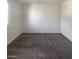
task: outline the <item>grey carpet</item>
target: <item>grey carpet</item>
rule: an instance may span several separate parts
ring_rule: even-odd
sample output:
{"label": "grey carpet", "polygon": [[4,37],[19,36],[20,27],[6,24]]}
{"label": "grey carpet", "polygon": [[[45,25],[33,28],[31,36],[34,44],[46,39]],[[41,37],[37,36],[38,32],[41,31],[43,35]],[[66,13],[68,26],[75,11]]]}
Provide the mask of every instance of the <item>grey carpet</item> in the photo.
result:
{"label": "grey carpet", "polygon": [[8,45],[7,50],[7,59],[72,59],[72,42],[70,41],[65,37],[61,34],[59,32],[58,34],[54,33],[49,33],[51,34],[47,33],[37,33],[39,34],[35,33],[26,33],[28,34],[24,33],[22,34],[11,43]]}

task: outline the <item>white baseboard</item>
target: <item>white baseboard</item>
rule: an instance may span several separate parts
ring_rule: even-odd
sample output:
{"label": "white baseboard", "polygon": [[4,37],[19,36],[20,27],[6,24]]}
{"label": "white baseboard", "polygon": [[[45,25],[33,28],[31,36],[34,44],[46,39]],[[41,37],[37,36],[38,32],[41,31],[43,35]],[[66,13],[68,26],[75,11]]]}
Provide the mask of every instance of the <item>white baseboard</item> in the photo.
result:
{"label": "white baseboard", "polygon": [[72,41],[72,36],[69,35],[63,32],[60,33],[63,35],[71,41]]}

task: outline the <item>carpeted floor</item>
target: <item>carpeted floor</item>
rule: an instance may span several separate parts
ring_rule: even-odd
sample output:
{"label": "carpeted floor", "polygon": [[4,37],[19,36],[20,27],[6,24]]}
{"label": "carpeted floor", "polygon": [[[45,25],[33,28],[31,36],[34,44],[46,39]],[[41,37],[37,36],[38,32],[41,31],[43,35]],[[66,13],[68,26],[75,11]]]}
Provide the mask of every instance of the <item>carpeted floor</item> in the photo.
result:
{"label": "carpeted floor", "polygon": [[17,38],[10,44],[9,44],[7,48],[7,54],[8,52],[7,56],[8,54],[7,59],[72,59],[72,42],[70,41],[65,37],[63,35],[59,33],[60,34],[52,33],[48,34],[50,33],[37,33],[39,34],[35,33],[26,33],[28,34],[24,33],[22,34]]}

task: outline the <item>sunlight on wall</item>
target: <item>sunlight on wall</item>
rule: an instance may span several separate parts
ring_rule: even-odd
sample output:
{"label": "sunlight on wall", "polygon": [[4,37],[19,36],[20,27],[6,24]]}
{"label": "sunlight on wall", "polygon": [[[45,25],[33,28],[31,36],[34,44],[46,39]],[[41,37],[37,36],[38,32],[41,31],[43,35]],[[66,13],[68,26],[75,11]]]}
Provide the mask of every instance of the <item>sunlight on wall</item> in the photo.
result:
{"label": "sunlight on wall", "polygon": [[[35,6],[31,6],[29,9],[29,25],[35,28],[36,27],[37,29],[37,27],[41,21],[41,19],[43,14],[42,14],[40,10],[39,12],[39,8],[38,10]],[[35,7],[35,8],[34,9],[34,7]]]}
{"label": "sunlight on wall", "polygon": [[59,33],[60,31],[60,6],[56,4],[33,4],[31,5],[27,5],[29,6],[25,5],[24,8],[24,12],[23,10],[24,16],[24,32],[26,33],[30,33],[28,32],[33,33]]}

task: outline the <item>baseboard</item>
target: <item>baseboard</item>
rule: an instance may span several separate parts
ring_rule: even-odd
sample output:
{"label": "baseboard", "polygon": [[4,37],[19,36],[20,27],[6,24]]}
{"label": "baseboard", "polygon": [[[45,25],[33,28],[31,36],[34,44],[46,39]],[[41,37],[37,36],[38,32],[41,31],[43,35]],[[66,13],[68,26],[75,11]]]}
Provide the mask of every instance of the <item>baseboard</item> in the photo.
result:
{"label": "baseboard", "polygon": [[[19,35],[13,40],[8,44],[7,45],[7,46],[11,44],[11,43],[16,41],[19,37],[20,39],[20,36],[27,33],[20,33],[22,34]],[[71,41],[73,41],[64,34],[62,33],[57,33],[58,34],[61,34],[65,37]],[[56,34],[56,33],[47,33],[48,34]],[[33,33],[28,33],[27,34],[35,34]],[[41,33],[37,33],[40,34],[41,34]],[[42,33],[42,34],[43,34],[44,33]],[[45,33],[45,34],[46,34],[46,33]]]}
{"label": "baseboard", "polygon": [[20,34],[17,36],[15,36],[17,37],[13,39],[15,40],[12,40],[9,44],[8,42],[7,46],[11,44],[13,42],[19,37],[23,34],[22,33]]}
{"label": "baseboard", "polygon": [[[44,33],[42,32],[31,32],[34,33]],[[26,33],[32,33],[30,32],[23,32],[23,34]],[[49,34],[53,34],[51,33],[49,32]],[[60,33],[59,31],[58,33]],[[48,33],[48,32],[47,31],[47,33]]]}
{"label": "baseboard", "polygon": [[72,41],[72,37],[67,35],[64,34],[66,33],[61,33],[61,34],[71,41]]}

